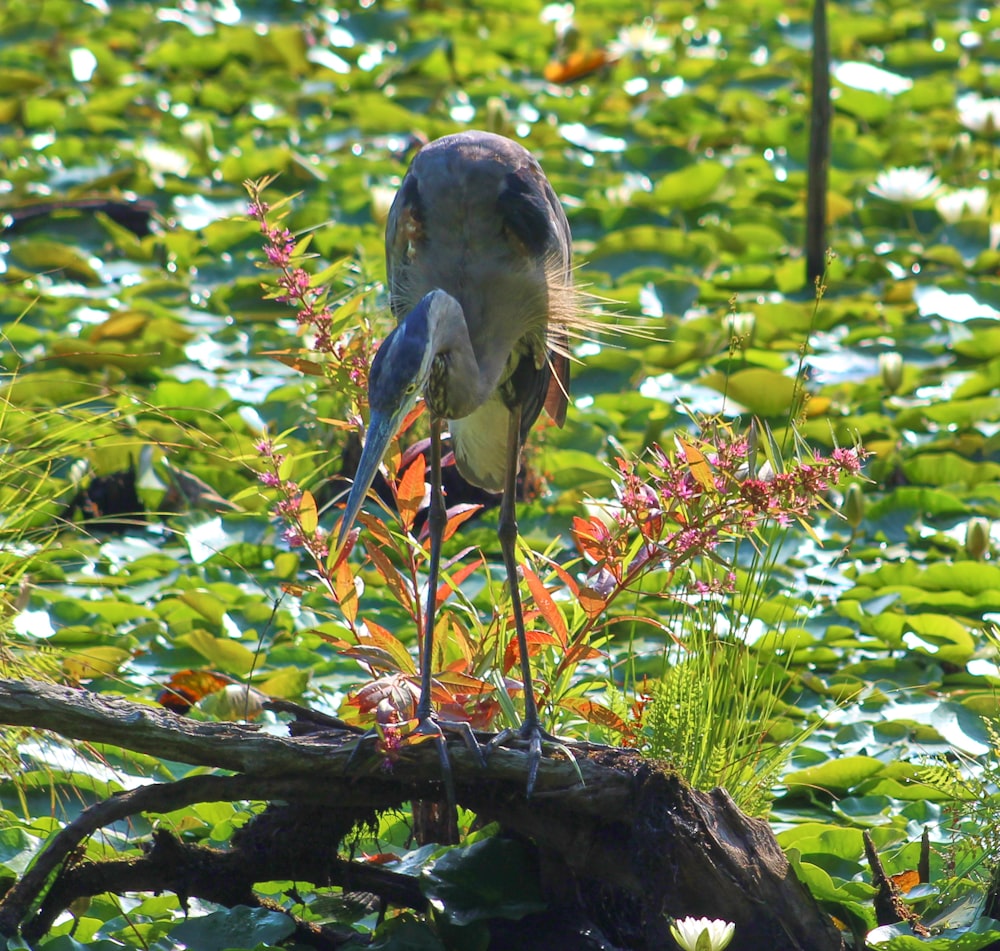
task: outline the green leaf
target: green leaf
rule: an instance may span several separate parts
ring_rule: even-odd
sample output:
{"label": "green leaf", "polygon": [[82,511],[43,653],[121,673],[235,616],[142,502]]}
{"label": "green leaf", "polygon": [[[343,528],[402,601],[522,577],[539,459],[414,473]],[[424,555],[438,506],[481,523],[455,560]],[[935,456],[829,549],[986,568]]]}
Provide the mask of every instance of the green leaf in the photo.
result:
{"label": "green leaf", "polygon": [[175,639],[179,643],[192,647],[208,660],[212,666],[227,672],[241,675],[246,674],[253,668],[256,654],[237,641],[227,638],[218,638],[203,629],[196,629]]}
{"label": "green leaf", "polygon": [[837,794],[843,794],[883,771],[885,765],[875,758],[866,756],[848,756],[830,760],[820,765],[792,772],[785,776],[784,782],[788,787],[804,786],[811,787]]}
{"label": "green leaf", "polygon": [[198,951],[227,951],[231,949],[254,948],[259,944],[275,945],[287,938],[296,931],[294,921],[287,915],[262,908],[249,908],[245,906],[237,906],[230,909],[219,911],[197,918],[189,918],[170,930],[171,937]]}
{"label": "green leaf", "polygon": [[439,938],[426,923],[415,919],[412,915],[404,914],[386,920],[378,929],[371,944],[367,946],[371,951],[446,951],[446,947]]}
{"label": "green leaf", "polygon": [[23,874],[41,845],[41,841],[20,828],[13,827],[0,830],[0,864],[6,869],[18,875]]}
{"label": "green leaf", "polygon": [[692,209],[704,204],[714,195],[725,176],[726,170],[721,164],[709,161],[702,161],[676,172],[665,175],[654,186],[654,198],[666,208]]}
{"label": "green leaf", "polygon": [[796,391],[795,379],[775,371],[761,368],[752,368],[728,374],[713,372],[704,376],[700,382],[722,393],[755,415],[769,418],[787,416],[791,409]]}
{"label": "green leaf", "polygon": [[464,848],[451,849],[422,872],[420,886],[438,913],[453,925],[466,926],[493,918],[518,919],[547,907],[540,895],[537,873],[526,846],[511,840],[491,837]]}
{"label": "green leaf", "polygon": [[909,924],[902,923],[883,926],[869,932],[866,939],[869,946],[878,951],[978,951],[989,946],[1000,939],[1000,922],[987,918],[980,918],[967,929],[949,929],[929,938],[917,936]]}

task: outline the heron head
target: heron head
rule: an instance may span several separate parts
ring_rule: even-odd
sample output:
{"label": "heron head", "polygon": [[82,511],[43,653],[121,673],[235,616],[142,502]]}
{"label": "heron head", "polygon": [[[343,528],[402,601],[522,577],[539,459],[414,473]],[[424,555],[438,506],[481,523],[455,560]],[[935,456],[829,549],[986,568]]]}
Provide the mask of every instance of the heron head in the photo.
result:
{"label": "heron head", "polygon": [[389,442],[397,432],[429,379],[437,345],[435,337],[442,315],[449,309],[459,305],[444,291],[436,290],[424,296],[382,343],[373,360],[369,376],[369,395],[370,419],[362,454],[338,533],[338,549],[356,520]]}

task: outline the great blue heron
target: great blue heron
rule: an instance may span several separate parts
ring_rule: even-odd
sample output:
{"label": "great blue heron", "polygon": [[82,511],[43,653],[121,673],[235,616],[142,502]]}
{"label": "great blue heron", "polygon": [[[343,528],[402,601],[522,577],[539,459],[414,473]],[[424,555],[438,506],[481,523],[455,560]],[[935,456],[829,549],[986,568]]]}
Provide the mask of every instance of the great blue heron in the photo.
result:
{"label": "great blue heron", "polygon": [[[571,235],[563,209],[536,159],[519,144],[492,133],[470,131],[444,137],[424,147],[415,157],[390,210],[385,240],[391,308],[399,324],[382,342],[372,364],[369,381],[370,420],[363,452],[340,527],[339,545],[353,525],[389,443],[421,393],[430,411],[431,496],[429,518],[431,546],[416,731],[442,737],[431,708],[432,643],[439,562],[446,512],[441,483],[441,442],[443,422],[447,420],[457,467],[469,482],[502,493],[498,533],[509,586],[523,678],[525,713],[519,734],[529,751],[528,792],[533,787],[546,734],[540,729],[516,570],[515,486],[523,442],[543,407],[559,426],[566,417],[568,372],[567,335],[581,325],[571,273]],[[447,752],[439,739],[443,765],[447,768]]]}

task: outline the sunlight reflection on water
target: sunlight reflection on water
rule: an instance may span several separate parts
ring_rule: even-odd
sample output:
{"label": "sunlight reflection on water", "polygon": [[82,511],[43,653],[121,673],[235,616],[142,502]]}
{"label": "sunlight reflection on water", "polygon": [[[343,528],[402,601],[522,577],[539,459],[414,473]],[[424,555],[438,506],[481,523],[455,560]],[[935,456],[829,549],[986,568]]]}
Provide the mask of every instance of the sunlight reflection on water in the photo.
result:
{"label": "sunlight reflection on water", "polygon": [[979,318],[994,319],[1000,317],[1000,311],[978,300],[967,292],[951,293],[936,287],[921,287],[914,290],[913,297],[921,316],[939,316],[952,321],[961,322]]}

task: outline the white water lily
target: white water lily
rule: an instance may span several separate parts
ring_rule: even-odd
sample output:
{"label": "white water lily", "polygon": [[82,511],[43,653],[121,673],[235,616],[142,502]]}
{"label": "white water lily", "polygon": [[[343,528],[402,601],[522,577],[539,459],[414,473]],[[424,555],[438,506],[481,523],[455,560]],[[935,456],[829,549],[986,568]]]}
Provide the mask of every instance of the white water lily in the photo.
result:
{"label": "white water lily", "polygon": [[989,194],[987,188],[980,186],[972,188],[956,190],[939,195],[935,200],[935,207],[943,220],[952,225],[966,217],[982,217],[987,209]]}
{"label": "white water lily", "polygon": [[934,175],[932,170],[927,168],[905,167],[885,170],[877,176],[875,184],[868,189],[871,193],[888,201],[905,204],[909,204],[923,200],[934,194],[941,186],[940,180]]}
{"label": "white water lily", "polygon": [[975,93],[970,93],[961,97],[957,101],[958,117],[963,126],[971,131],[979,133],[997,134],[1000,130],[1000,98],[984,99]]}
{"label": "white water lily", "polygon": [[681,919],[676,919],[670,927],[671,934],[683,951],[723,951],[732,940],[736,924],[717,919],[685,917]]}
{"label": "white water lily", "polygon": [[652,57],[665,54],[671,50],[672,42],[669,38],[658,36],[652,18],[646,18],[642,22],[620,29],[615,40],[609,44],[609,49],[613,56],[619,58],[629,55]]}

